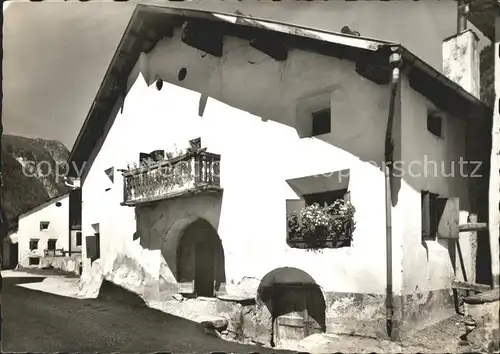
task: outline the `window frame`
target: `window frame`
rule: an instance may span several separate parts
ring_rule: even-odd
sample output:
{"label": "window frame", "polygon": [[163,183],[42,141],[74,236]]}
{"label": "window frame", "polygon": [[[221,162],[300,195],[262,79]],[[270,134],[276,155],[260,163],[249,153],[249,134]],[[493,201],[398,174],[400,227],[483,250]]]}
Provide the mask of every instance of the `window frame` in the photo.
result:
{"label": "window frame", "polygon": [[[54,250],[57,248],[57,239],[48,239],[47,242],[47,250],[53,251]],[[50,246],[53,241],[53,248],[50,248]]]}
{"label": "window frame", "polygon": [[[49,221],[40,221],[40,231],[47,231],[49,227],[50,223]],[[46,227],[43,226],[47,225],[46,226]]]}
{"label": "window frame", "polygon": [[[32,238],[30,238],[29,241],[29,247],[30,251],[34,251],[38,250],[38,247],[40,239]],[[33,249],[32,246],[32,242],[35,242],[35,246]]]}

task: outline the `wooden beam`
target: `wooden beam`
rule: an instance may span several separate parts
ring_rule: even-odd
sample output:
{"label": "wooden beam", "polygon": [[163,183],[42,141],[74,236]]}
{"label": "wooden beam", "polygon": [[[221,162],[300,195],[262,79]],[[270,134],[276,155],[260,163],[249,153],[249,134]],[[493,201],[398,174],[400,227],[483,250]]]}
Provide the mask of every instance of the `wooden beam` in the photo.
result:
{"label": "wooden beam", "polygon": [[491,287],[487,285],[482,284],[470,283],[454,279],[452,282],[452,287],[453,289],[464,290],[468,290],[477,292],[481,292],[491,290]]}
{"label": "wooden beam", "polygon": [[272,36],[263,36],[254,39],[250,42],[250,46],[260,51],[274,59],[278,61],[286,61],[288,57],[288,48],[280,41]]}
{"label": "wooden beam", "polygon": [[223,35],[219,28],[215,26],[203,25],[201,23],[193,22],[186,22],[182,28],[181,41],[186,44],[192,47],[212,55],[220,58],[223,53]]}
{"label": "wooden beam", "polygon": [[481,231],[488,230],[488,226],[487,223],[469,223],[465,224],[459,225],[459,232]]}

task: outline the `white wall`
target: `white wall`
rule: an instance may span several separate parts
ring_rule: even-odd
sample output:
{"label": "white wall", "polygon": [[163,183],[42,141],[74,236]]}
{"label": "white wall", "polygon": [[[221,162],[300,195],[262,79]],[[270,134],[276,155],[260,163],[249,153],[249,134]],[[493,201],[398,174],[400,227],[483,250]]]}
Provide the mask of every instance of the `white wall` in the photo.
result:
{"label": "white wall", "polygon": [[[31,253],[43,257],[49,239],[57,239],[56,245],[56,249],[63,248],[68,251],[69,219],[69,196],[65,195],[42,205],[19,217],[18,231],[10,237],[17,238],[19,245],[19,261],[21,266],[29,266],[29,261],[28,257]],[[35,252],[30,252],[29,245],[31,239],[39,239],[38,248]],[[48,220],[49,226],[47,230],[40,230],[40,222]],[[62,203],[58,208],[55,203]]]}
{"label": "white wall", "polygon": [[[125,100],[123,112],[118,115],[83,185],[83,220],[84,236],[93,233],[90,224],[101,223],[102,259],[105,269],[110,270],[115,259],[125,252],[138,257],[151,253],[158,257],[160,252],[141,250],[138,241],[132,242],[135,225],[133,208],[118,206],[123,197],[121,177],[115,174],[115,185],[111,191],[104,192],[109,183],[104,171],[111,166],[124,169],[129,161],[138,161],[139,153],[168,148],[171,144],[186,145],[189,139],[199,137],[210,152],[221,154],[221,182],[224,194],[220,216],[217,221],[210,220],[217,229],[225,250],[227,283],[236,284],[245,276],[260,278],[277,267],[290,266],[300,268],[307,272],[327,291],[383,294],[385,290],[385,205],[383,172],[365,161],[383,162],[385,130],[390,93],[388,86],[379,86],[355,74],[354,63],[292,49],[286,62],[277,62],[252,48],[246,42],[232,38],[225,39],[224,57],[202,56],[200,52],[182,43],[177,32],[172,39],[163,39],[149,55],[143,54],[129,80],[130,90]],[[319,254],[289,248],[286,243],[285,200],[297,197],[285,180],[343,169],[351,169],[349,189],[356,212],[357,226],[352,247],[326,250]],[[439,177],[431,183],[425,178],[415,190],[410,188],[410,182],[403,183],[399,204],[393,210],[393,246],[394,292],[402,294],[403,265],[428,269],[426,261],[419,256],[403,264],[403,235],[420,241],[420,189],[427,183],[447,189],[450,181]],[[427,130],[418,129],[410,134],[412,124],[425,125],[426,115],[419,104],[403,113],[402,136],[405,140],[405,159],[414,158],[408,151],[423,145],[433,159],[444,156],[426,140]],[[300,139],[294,126],[302,133],[304,122],[313,110],[324,108],[330,103],[332,112],[332,132],[326,136]],[[200,91],[209,96],[203,117],[198,116]],[[446,143],[446,151],[452,151],[452,156],[460,155],[464,145]],[[161,91],[157,91],[154,85],[147,87],[157,76],[166,81]],[[157,261],[149,256],[148,273],[157,274]],[[187,68],[187,78],[181,82],[176,77],[181,67]],[[419,100],[414,93],[402,96],[403,100]],[[458,124],[456,134],[460,136],[462,126]],[[448,275],[449,270],[445,264],[443,272]]]}
{"label": "white wall", "polygon": [[[422,245],[421,234],[421,191],[426,190],[445,198],[458,196],[460,205],[460,223],[465,225],[470,209],[467,175],[460,172],[459,162],[461,158],[466,162],[466,123],[464,119],[459,118],[448,115],[444,117],[442,125],[443,137],[439,138],[427,131],[426,121],[427,109],[431,106],[427,99],[409,87],[408,81],[404,79],[402,85],[402,137],[404,142],[402,155],[407,167],[413,161],[423,162],[405,169],[405,176],[400,193],[401,207],[405,214],[413,216],[404,218],[403,233],[404,239],[403,243],[404,255],[403,259],[404,277],[403,294],[409,294],[450,288],[454,274],[452,262],[447,248],[454,246],[450,241],[443,239],[432,241],[425,241]],[[470,276],[472,256],[468,248],[470,233],[460,233],[463,256]]]}

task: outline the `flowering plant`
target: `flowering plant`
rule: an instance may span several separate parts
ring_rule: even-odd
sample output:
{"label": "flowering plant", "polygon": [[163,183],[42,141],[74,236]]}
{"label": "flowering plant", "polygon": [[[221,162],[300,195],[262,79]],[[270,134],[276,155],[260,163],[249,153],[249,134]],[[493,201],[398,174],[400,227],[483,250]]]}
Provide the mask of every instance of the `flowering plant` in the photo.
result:
{"label": "flowering plant", "polygon": [[355,223],[354,218],[355,208],[348,200],[340,199],[329,205],[325,203],[323,207],[316,203],[305,207],[298,212],[291,212],[287,214],[288,232],[288,239],[289,243],[303,243],[307,250],[317,251],[328,246],[337,247],[352,239],[352,234],[355,229]]}

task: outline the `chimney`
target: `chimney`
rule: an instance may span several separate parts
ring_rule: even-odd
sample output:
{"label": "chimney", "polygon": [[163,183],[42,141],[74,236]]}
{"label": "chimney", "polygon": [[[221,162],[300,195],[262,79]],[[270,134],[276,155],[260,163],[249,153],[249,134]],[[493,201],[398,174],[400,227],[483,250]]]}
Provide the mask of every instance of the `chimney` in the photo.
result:
{"label": "chimney", "polygon": [[479,38],[471,29],[468,29],[445,39],[442,46],[443,66],[443,73],[448,78],[459,85],[478,99],[480,98],[480,75],[479,66],[480,64],[478,46]]}

